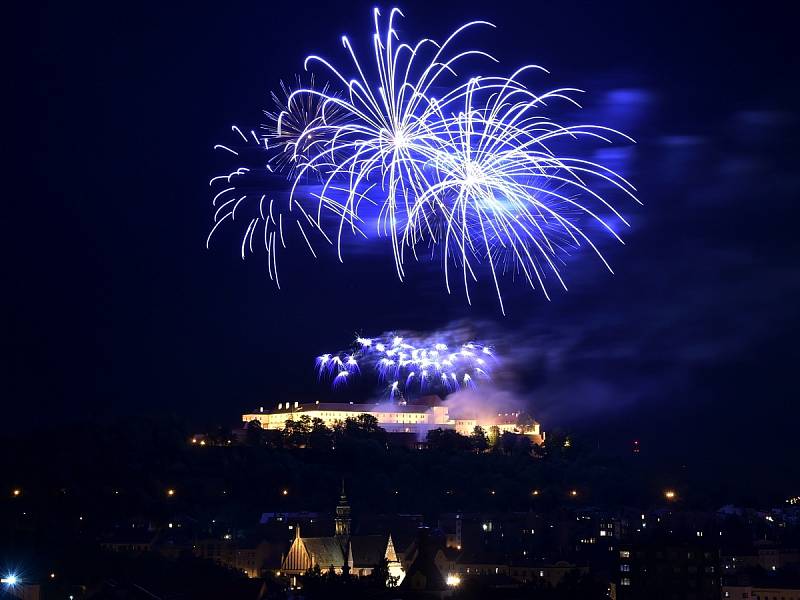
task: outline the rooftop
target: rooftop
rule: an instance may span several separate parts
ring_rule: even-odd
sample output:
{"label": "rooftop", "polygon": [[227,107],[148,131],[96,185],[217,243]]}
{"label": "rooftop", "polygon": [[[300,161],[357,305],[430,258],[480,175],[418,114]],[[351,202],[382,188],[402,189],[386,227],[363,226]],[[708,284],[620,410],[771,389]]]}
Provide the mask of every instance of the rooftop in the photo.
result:
{"label": "rooftop", "polygon": [[[403,405],[399,404],[381,403],[374,404],[340,403],[304,403],[300,404],[296,407],[289,403],[283,408],[274,408],[263,412],[284,412],[288,413],[295,412],[320,411],[337,411],[358,412],[363,413],[368,412],[401,413],[423,413],[430,410],[431,406],[423,404],[407,404]],[[262,411],[258,410],[249,414],[258,414]]]}

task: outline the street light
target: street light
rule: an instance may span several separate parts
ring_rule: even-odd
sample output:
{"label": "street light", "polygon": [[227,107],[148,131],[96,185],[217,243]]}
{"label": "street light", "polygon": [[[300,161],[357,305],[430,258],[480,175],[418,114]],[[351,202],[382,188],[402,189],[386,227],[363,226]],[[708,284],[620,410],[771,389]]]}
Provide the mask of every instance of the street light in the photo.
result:
{"label": "street light", "polygon": [[0,578],[0,583],[4,584],[10,587],[16,586],[19,581],[18,577],[14,573],[9,573],[4,577]]}

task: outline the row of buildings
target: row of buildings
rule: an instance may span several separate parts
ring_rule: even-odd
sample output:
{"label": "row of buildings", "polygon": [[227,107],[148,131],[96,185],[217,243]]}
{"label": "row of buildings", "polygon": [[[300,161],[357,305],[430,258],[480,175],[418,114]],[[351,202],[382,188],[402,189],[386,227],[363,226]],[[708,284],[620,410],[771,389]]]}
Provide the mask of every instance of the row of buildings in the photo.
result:
{"label": "row of buildings", "polygon": [[748,511],[733,515],[725,512],[694,512],[665,509],[647,511],[619,510],[613,513],[591,508],[546,512],[443,514],[427,529],[422,515],[360,515],[354,520],[343,488],[333,513],[273,512],[262,514],[258,533],[243,535],[239,532],[190,539],[176,523],[149,539],[122,532],[116,541],[104,543],[108,549],[129,552],[155,551],[171,556],[185,551],[241,571],[252,577],[277,577],[293,588],[302,585],[301,576],[310,569],[365,577],[382,563],[399,584],[446,590],[472,578],[506,589],[533,584],[555,588],[568,578],[588,577],[607,585],[608,597],[623,600],[647,599],[740,600],[800,600],[800,514]]}

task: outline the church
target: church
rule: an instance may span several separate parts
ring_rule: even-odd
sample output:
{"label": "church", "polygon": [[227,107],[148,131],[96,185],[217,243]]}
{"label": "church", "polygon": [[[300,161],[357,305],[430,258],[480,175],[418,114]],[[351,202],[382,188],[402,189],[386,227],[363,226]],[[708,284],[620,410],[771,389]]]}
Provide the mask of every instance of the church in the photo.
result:
{"label": "church", "polygon": [[302,537],[299,525],[295,529],[295,537],[289,550],[282,562],[281,572],[293,578],[318,565],[322,571],[332,570],[338,574],[346,572],[356,576],[366,576],[371,574],[373,569],[386,559],[390,575],[399,578],[398,583],[403,579],[403,572],[395,550],[391,534],[379,535],[351,535],[351,510],[345,492],[343,483],[340,499],[336,508],[335,525],[335,535],[326,537]]}

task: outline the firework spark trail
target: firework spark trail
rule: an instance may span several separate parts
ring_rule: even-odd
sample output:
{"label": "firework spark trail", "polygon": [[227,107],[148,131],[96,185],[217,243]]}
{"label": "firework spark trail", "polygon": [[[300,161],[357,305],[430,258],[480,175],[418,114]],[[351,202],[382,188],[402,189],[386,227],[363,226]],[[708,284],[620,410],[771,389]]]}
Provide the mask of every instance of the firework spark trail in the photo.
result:
{"label": "firework spark trail", "polygon": [[[535,94],[521,80],[531,72],[548,72],[537,65],[527,65],[508,77],[473,77],[459,85],[455,65],[467,57],[494,58],[483,50],[453,50],[463,31],[489,22],[472,21],[456,29],[442,44],[425,38],[412,45],[401,43],[393,24],[402,13],[394,8],[382,25],[380,10],[374,9],[371,61],[362,64],[348,38],[341,37],[351,63],[351,77],[320,56],[307,56],[304,66],[321,65],[335,84],[300,86],[293,91],[282,84],[283,96],[273,94],[276,110],[266,113],[270,122],[263,137],[245,134],[235,126],[238,144],[214,147],[246,165],[213,180],[225,186],[215,197],[214,231],[243,213],[250,216],[241,244],[242,257],[253,252],[256,230],[262,230],[270,277],[277,281],[277,250],[284,247],[287,226],[300,235],[316,258],[309,233],[337,246],[337,256],[342,263],[344,231],[369,239],[365,224],[374,220],[377,236],[390,238],[396,273],[403,281],[409,256],[418,261],[426,255],[442,263],[446,291],[452,292],[452,269],[460,269],[467,301],[471,304],[470,285],[489,272],[501,309],[505,313],[500,281],[506,275],[521,279],[549,299],[548,276],[567,289],[560,271],[571,253],[587,245],[611,269],[589,233],[592,224],[622,243],[615,226],[629,224],[599,189],[612,189],[637,201],[633,185],[603,165],[562,153],[561,147],[585,139],[611,143],[611,138],[634,141],[616,130],[596,125],[559,125],[542,114],[553,100],[580,106],[572,97],[582,90],[568,87]],[[256,183],[259,176],[279,170],[291,181],[285,194],[263,194]],[[256,146],[261,154],[256,162],[244,161],[242,145]],[[440,94],[435,99],[430,92],[435,84]],[[347,371],[341,371],[339,385],[347,379]],[[263,206],[269,195],[268,219]],[[246,207],[257,202],[258,212]]]}
{"label": "firework spark trail", "polygon": [[[264,112],[268,122],[261,127],[262,133],[251,130],[245,134],[238,126],[232,126],[233,141],[227,145],[217,145],[213,147],[243,166],[238,166],[227,174],[213,177],[209,183],[213,190],[214,222],[206,242],[207,248],[218,229],[224,224],[239,221],[247,224],[241,239],[241,257],[255,253],[257,245],[266,251],[269,278],[280,288],[278,269],[278,251],[287,248],[287,238],[298,235],[313,256],[317,257],[310,236],[331,244],[331,240],[324,230],[324,217],[329,216],[334,223],[344,218],[341,204],[321,197],[313,192],[298,193],[291,199],[285,188],[285,178],[298,179],[297,165],[306,152],[310,152],[322,141],[309,139],[305,132],[321,120],[322,105],[315,96],[294,100],[291,87],[281,82],[283,96],[273,93],[274,110]],[[336,123],[343,115],[328,111],[329,123]],[[361,234],[356,218],[349,218],[357,232]],[[296,86],[303,86],[298,76]],[[329,87],[325,85],[321,90],[326,93]],[[306,169],[305,174],[314,175]]]}
{"label": "firework spark trail", "polygon": [[420,337],[392,333],[373,338],[357,337],[352,350],[329,354],[323,354],[317,358],[316,367],[319,378],[329,380],[334,389],[346,384],[352,377],[365,373],[374,374],[391,399],[402,398],[416,393],[451,392],[461,389],[475,387],[477,383],[490,380],[492,371],[499,360],[490,347],[473,341],[460,342],[437,337]]}
{"label": "firework spark trail", "polygon": [[[422,168],[431,158],[441,140],[431,132],[430,122],[436,111],[436,102],[427,96],[442,74],[454,74],[454,64],[468,56],[481,56],[494,60],[489,54],[479,50],[466,50],[451,56],[446,53],[461,32],[477,25],[495,26],[485,21],[474,21],[461,26],[441,44],[425,38],[412,46],[400,42],[393,23],[396,15],[404,16],[399,9],[391,9],[385,31],[381,30],[380,11],[376,8],[373,13],[374,22],[373,45],[377,82],[367,76],[348,38],[342,37],[343,46],[348,51],[357,76],[350,80],[324,58],[312,54],[305,61],[306,70],[313,63],[322,64],[347,91],[340,96],[309,88],[295,91],[292,98],[303,95],[318,96],[322,102],[322,120],[306,130],[305,136],[317,136],[325,140],[316,154],[309,157],[298,170],[300,177],[308,170],[327,172],[320,197],[333,201],[327,193],[336,180],[347,180],[347,194],[342,206],[337,248],[342,262],[342,236],[345,226],[353,227],[364,197],[359,191],[371,181],[379,181],[381,193],[378,232],[391,238],[397,274],[403,280],[401,215],[408,212],[415,198],[429,187],[429,177]],[[327,115],[333,110],[344,114],[343,123],[332,123]],[[435,52],[423,66],[416,68],[429,46]],[[335,160],[335,153],[348,156],[343,160]]]}
{"label": "firework spark trail", "polygon": [[[611,269],[596,245],[569,212],[557,209],[565,206],[593,220],[621,243],[621,239],[597,208],[602,209],[627,226],[626,221],[606,199],[588,186],[584,179],[594,177],[622,191],[638,203],[633,186],[625,179],[603,166],[589,161],[556,155],[547,146],[563,137],[574,139],[585,137],[608,141],[608,135],[628,136],[609,128],[591,125],[563,127],[533,113],[551,99],[563,99],[578,105],[568,94],[579,90],[564,88],[536,96],[516,80],[523,71],[542,68],[532,65],[520,69],[508,79],[474,78],[461,90],[456,90],[446,104],[463,101],[463,111],[448,117],[442,114],[439,126],[446,143],[434,158],[435,181],[417,199],[409,217],[403,241],[405,246],[413,246],[422,239],[443,244],[446,288],[451,289],[449,266],[451,261],[461,267],[465,291],[469,302],[469,279],[478,280],[474,263],[487,262],[501,308],[504,313],[497,266],[501,254],[509,254],[532,289],[538,285],[549,300],[545,279],[545,271],[551,272],[566,290],[557,263],[566,246],[589,245],[607,268]],[[432,230],[428,221],[429,214],[442,214],[444,222],[437,233]],[[487,101],[474,99],[477,93],[489,96]]]}
{"label": "firework spark trail", "polygon": [[[323,121],[324,98],[335,96],[327,83],[318,90],[320,95],[310,94],[297,95],[294,91],[308,88],[316,89],[313,73],[306,85],[298,74],[295,78],[294,87],[280,81],[280,93],[271,92],[273,109],[264,111],[266,123],[261,127],[272,151],[269,158],[269,165],[277,172],[285,173],[288,179],[296,179],[298,175],[298,165],[306,163],[308,156],[325,141],[307,131],[323,123],[330,128],[343,124],[348,115],[336,107],[328,108]],[[310,168],[305,174],[319,180],[319,174]]]}

